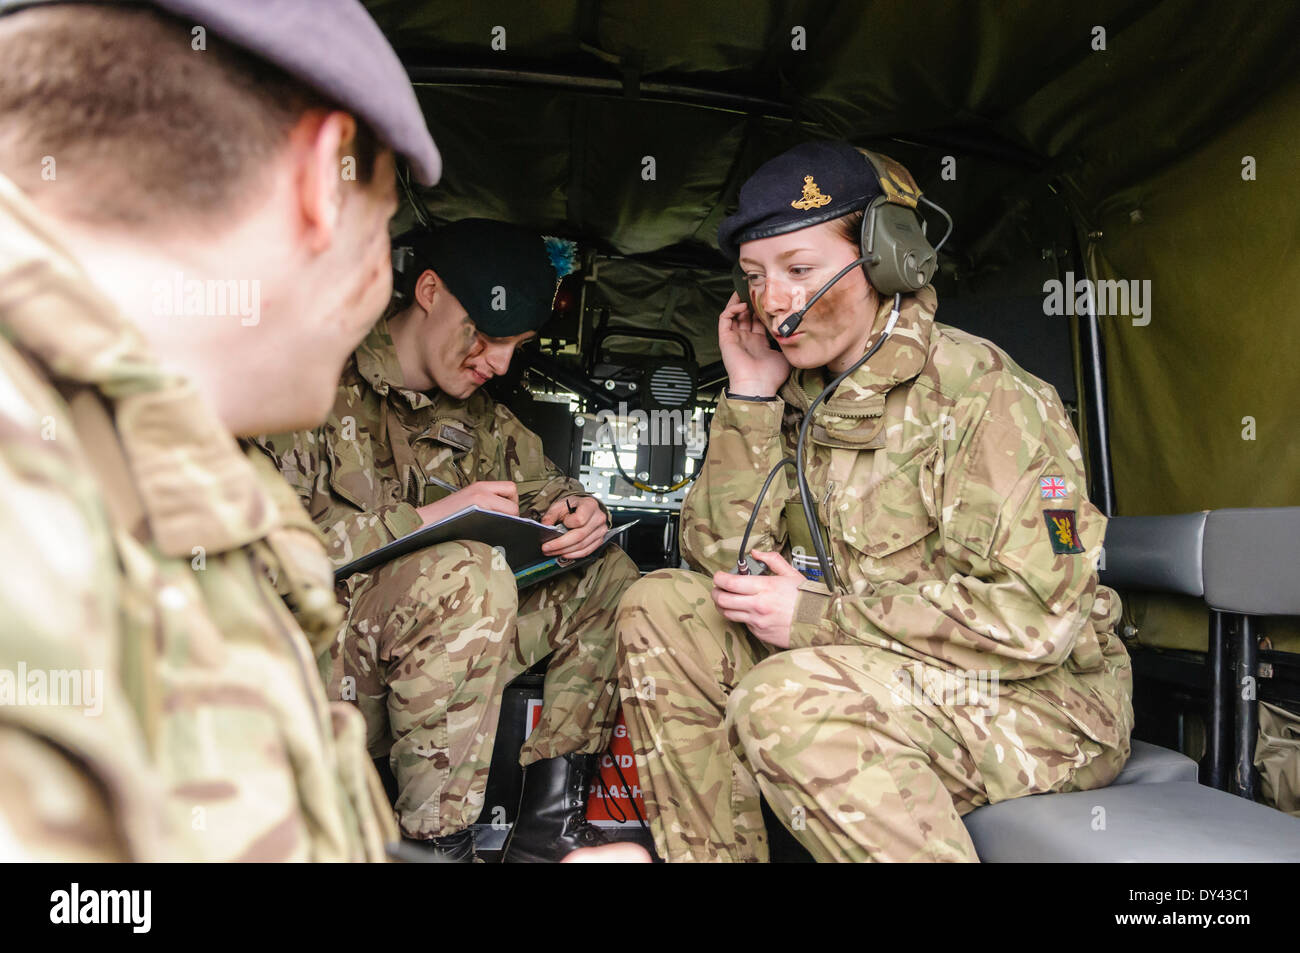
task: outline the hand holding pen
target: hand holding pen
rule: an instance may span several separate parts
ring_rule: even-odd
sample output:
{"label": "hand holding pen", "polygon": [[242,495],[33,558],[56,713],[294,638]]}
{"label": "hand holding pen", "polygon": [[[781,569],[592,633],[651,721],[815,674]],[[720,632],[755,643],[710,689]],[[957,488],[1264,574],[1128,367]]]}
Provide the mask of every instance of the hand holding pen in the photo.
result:
{"label": "hand holding pen", "polygon": [[595,498],[588,496],[570,496],[554,502],[540,519],[545,525],[559,525],[567,528],[565,535],[543,545],[542,550],[544,554],[565,559],[578,559],[594,551],[603,540],[607,524],[604,512]]}

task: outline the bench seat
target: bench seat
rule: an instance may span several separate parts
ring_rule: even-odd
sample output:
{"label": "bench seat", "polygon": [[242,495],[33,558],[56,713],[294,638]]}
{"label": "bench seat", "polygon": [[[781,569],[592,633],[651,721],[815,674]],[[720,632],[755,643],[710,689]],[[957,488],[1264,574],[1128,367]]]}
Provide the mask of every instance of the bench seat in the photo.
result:
{"label": "bench seat", "polygon": [[982,862],[1300,862],[1300,820],[1273,809],[1197,783],[1197,764],[1182,754],[1135,740],[1129,763],[1109,787],[1090,791],[1029,796],[979,808],[963,818]]}

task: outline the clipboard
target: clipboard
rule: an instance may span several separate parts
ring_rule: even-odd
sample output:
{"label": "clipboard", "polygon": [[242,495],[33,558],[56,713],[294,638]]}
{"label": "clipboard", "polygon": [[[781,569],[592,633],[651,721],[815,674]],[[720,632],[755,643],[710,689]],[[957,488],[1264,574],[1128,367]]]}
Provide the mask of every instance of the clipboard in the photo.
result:
{"label": "clipboard", "polygon": [[[459,540],[473,540],[501,549],[517,580],[522,574],[530,584],[572,568],[584,560],[559,565],[554,557],[543,554],[541,546],[564,535],[564,529],[522,517],[510,516],[471,505],[436,523],[426,526],[351,561],[336,569],[333,575],[336,583],[360,573],[369,572],[399,557],[441,543]],[[602,542],[602,547],[632,524],[628,523],[608,532]],[[540,575],[544,568],[554,568],[555,572]]]}

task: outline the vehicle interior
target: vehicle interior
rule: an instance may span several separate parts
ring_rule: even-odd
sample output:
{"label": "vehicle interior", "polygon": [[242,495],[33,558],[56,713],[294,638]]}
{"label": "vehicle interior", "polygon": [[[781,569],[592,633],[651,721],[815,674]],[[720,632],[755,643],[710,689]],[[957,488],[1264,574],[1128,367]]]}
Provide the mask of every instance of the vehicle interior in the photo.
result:
{"label": "vehicle interior", "polygon": [[[680,566],[677,513],[706,449],[710,412],[726,382],[715,333],[733,282],[715,235],[745,179],[764,161],[807,139],[838,138],[898,159],[955,224],[935,277],[940,321],[990,339],[1059,393],[1082,441],[1093,502],[1111,517],[1100,571],[1125,602],[1121,633],[1134,661],[1135,748],[1125,773],[1104,791],[1040,795],[980,808],[965,818],[982,861],[1300,860],[1300,476],[1294,409],[1299,406],[1300,282],[1300,151],[1300,6],[1282,4],[1203,7],[1184,0],[1101,0],[1095,4],[880,2],[498,2],[488,5],[375,0],[366,4],[405,62],[446,165],[442,183],[428,190],[403,182],[405,199],[393,231],[480,216],[519,224],[570,242],[574,271],[561,282],[551,321],[491,389],[543,438],[549,457],[633,526],[622,543],[643,571]],[[508,690],[488,803],[515,803],[518,749],[541,676],[530,672]],[[602,820],[622,836],[644,842],[630,749],[618,738],[603,778]],[[769,818],[775,860],[808,860],[790,834]],[[487,857],[512,818],[482,818],[478,827]],[[928,235],[946,224],[927,213]]]}

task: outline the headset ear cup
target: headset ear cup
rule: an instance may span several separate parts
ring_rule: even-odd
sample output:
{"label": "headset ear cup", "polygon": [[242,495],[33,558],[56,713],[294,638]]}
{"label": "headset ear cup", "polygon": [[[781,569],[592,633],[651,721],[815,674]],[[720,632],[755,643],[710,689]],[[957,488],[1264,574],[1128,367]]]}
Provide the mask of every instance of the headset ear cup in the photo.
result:
{"label": "headset ear cup", "polygon": [[868,278],[878,293],[884,296],[914,293],[926,285],[931,277],[936,253],[921,230],[920,221],[914,210],[894,203],[878,200],[867,212],[871,217],[871,234],[867,236],[868,245],[863,250]]}

